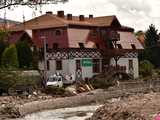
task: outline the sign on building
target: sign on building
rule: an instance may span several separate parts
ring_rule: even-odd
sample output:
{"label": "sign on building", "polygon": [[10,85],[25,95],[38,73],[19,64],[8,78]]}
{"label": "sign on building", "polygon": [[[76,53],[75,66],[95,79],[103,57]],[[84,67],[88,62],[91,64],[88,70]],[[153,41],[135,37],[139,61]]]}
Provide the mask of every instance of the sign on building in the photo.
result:
{"label": "sign on building", "polygon": [[93,59],[82,59],[81,63],[83,67],[91,67],[93,65],[92,60]]}

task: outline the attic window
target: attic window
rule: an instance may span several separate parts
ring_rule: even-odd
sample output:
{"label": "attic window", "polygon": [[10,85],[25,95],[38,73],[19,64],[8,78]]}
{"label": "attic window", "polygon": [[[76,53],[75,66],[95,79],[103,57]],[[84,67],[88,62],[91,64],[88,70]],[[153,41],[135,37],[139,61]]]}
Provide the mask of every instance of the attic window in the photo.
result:
{"label": "attic window", "polygon": [[81,48],[85,48],[83,43],[79,43],[79,47]]}
{"label": "attic window", "polygon": [[136,47],[135,44],[131,44],[132,49],[134,49],[135,51]]}
{"label": "attic window", "polygon": [[61,31],[60,30],[56,30],[56,33],[55,31],[56,36],[60,36],[61,35]]}
{"label": "attic window", "polygon": [[121,44],[117,44],[117,47],[120,49],[122,49],[122,45]]}

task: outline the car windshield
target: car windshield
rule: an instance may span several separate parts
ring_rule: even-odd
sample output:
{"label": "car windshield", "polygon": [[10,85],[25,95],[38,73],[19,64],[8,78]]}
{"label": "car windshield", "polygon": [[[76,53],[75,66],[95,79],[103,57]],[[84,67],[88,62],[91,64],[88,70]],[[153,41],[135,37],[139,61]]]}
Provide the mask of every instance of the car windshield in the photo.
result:
{"label": "car windshield", "polygon": [[50,77],[48,80],[49,82],[53,82],[58,80],[54,77]]}

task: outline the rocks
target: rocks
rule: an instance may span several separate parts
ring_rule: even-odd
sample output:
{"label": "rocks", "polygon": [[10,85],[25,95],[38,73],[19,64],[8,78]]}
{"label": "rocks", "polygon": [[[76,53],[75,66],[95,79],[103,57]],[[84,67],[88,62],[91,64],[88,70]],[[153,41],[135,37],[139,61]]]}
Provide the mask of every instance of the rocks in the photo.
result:
{"label": "rocks", "polygon": [[21,116],[19,112],[19,109],[12,104],[8,104],[1,109],[0,113],[9,117],[10,118],[17,118]]}

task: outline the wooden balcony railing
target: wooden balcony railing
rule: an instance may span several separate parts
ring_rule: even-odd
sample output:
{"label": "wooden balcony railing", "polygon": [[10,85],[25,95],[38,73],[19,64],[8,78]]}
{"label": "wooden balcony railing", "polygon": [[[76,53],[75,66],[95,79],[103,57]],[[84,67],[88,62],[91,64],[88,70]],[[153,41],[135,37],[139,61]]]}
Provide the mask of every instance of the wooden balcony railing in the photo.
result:
{"label": "wooden balcony railing", "polygon": [[122,66],[118,65],[117,66],[111,65],[107,65],[103,67],[103,72],[106,72],[104,73],[109,72],[121,72],[126,73],[126,66]]}

